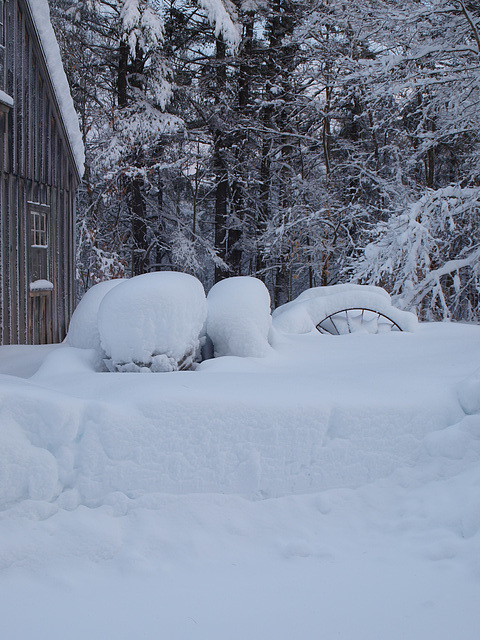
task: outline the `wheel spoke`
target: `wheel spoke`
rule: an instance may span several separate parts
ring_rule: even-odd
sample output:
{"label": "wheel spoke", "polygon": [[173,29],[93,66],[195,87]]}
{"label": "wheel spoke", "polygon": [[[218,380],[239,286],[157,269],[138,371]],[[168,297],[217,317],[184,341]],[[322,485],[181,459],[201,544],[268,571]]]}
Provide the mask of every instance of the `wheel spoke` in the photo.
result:
{"label": "wheel spoke", "polygon": [[[393,331],[402,331],[401,327],[390,318],[382,313],[372,309],[362,308],[349,308],[345,309],[340,309],[326,317],[315,326],[319,332],[334,335],[342,335],[346,333],[354,333],[362,331],[375,334]],[[359,312],[357,315],[353,312]]]}
{"label": "wheel spoke", "polygon": [[334,321],[332,316],[330,316],[329,319],[335,329],[336,333],[336,335],[340,335],[340,333]]}

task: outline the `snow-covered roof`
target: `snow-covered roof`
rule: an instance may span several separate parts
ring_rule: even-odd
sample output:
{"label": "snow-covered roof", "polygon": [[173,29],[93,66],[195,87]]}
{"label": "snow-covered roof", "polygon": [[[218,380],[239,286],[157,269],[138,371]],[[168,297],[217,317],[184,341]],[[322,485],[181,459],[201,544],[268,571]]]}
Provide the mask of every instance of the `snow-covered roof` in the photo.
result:
{"label": "snow-covered roof", "polygon": [[4,91],[0,90],[0,104],[5,105],[10,108],[13,107],[14,102],[12,97],[5,93]]}
{"label": "snow-covered roof", "polygon": [[60,111],[69,140],[79,175],[83,177],[85,157],[83,141],[79,126],[77,114],[75,110],[68,82],[64,71],[59,48],[50,20],[50,12],[47,0],[26,0],[36,28]]}

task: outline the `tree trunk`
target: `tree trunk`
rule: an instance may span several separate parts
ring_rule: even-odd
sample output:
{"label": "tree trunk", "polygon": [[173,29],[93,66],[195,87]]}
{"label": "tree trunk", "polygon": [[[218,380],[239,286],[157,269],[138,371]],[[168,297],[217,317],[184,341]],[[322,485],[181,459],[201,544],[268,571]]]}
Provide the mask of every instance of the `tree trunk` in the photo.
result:
{"label": "tree trunk", "polygon": [[[227,217],[228,189],[228,176],[222,156],[222,148],[217,140],[214,155],[214,168],[216,179],[215,202],[215,247],[218,257],[225,261],[226,257],[227,235],[227,231],[226,227]],[[215,283],[225,277],[225,270],[216,264],[215,269]]]}
{"label": "tree trunk", "polygon": [[146,272],[146,257],[148,248],[147,241],[147,229],[145,219],[145,203],[142,192],[143,190],[143,180],[136,178],[129,178],[127,181],[127,201],[131,218],[132,238],[133,242],[132,253],[132,276],[140,275]]}
{"label": "tree trunk", "polygon": [[[126,199],[131,221],[132,247],[131,276],[135,276],[145,273],[147,265],[147,250],[148,252],[146,217],[146,206],[143,194],[144,184],[143,179],[136,177],[126,177],[125,182]],[[122,39],[119,46],[118,54],[117,97],[118,108],[123,108],[128,106],[129,45]],[[133,61],[134,72],[140,61]]]}
{"label": "tree trunk", "polygon": [[117,103],[120,108],[127,106],[127,73],[129,49],[128,45],[123,39],[120,43],[118,51],[118,67],[116,88],[117,90]]}
{"label": "tree trunk", "polygon": [[245,236],[245,218],[246,208],[245,193],[248,189],[244,173],[245,169],[245,162],[249,162],[247,147],[248,136],[245,132],[243,125],[248,118],[251,107],[251,87],[253,72],[252,49],[253,45],[255,13],[247,12],[244,18],[244,32],[240,63],[238,73],[238,100],[236,129],[232,141],[235,149],[236,169],[238,177],[232,184],[231,209],[231,218],[228,231],[228,242],[227,259],[233,274],[238,275],[242,274],[244,246],[242,241]]}
{"label": "tree trunk", "polygon": [[[227,222],[228,200],[228,172],[224,157],[226,144],[225,139],[224,124],[219,117],[214,136],[214,147],[213,162],[216,186],[215,191],[215,202],[214,235],[215,249],[219,258],[226,261],[227,245]],[[221,37],[216,38],[216,102],[218,110],[221,110],[221,99],[225,92],[226,74],[225,62],[226,54],[226,46]],[[214,276],[216,283],[225,276],[225,270],[216,264]]]}

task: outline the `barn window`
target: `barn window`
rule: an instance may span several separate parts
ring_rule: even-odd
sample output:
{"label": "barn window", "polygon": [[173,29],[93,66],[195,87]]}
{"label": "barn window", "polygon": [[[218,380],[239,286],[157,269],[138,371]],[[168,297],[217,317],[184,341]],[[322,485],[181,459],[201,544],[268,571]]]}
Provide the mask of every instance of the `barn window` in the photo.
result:
{"label": "barn window", "polygon": [[49,206],[29,202],[31,239],[30,244],[30,282],[43,281],[48,281],[49,277],[48,268],[48,244],[49,240],[48,236]]}
{"label": "barn window", "polygon": [[48,248],[47,237],[47,216],[45,211],[38,211],[32,210],[31,214],[32,216],[32,247],[43,248]]}

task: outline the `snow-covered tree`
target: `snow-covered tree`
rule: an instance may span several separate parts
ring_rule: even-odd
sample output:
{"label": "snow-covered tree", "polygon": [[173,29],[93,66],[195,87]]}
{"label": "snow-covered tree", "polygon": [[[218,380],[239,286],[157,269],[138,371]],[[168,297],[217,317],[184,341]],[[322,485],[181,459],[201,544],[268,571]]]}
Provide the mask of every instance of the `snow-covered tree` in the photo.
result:
{"label": "snow-covered tree", "polygon": [[377,238],[366,247],[362,258],[352,265],[356,278],[359,282],[386,286],[405,309],[415,308],[423,319],[453,319],[480,320],[480,188],[469,188],[448,187],[443,189],[429,191],[403,214],[393,216],[386,222],[379,223],[376,232]]}
{"label": "snow-covered tree", "polygon": [[[186,123],[183,113],[176,113],[178,106],[172,104],[175,60],[170,42],[166,43],[167,16],[165,8],[152,0],[117,0],[110,2],[103,0],[55,0],[55,18],[77,104],[84,117],[84,132],[87,148],[86,189],[79,209],[90,230],[89,237],[110,247],[111,254],[119,256],[130,265],[129,273],[136,274],[152,269],[178,264],[180,268],[200,268],[195,256],[195,230],[189,222],[190,206],[185,209],[179,194],[188,182],[190,150],[186,136]],[[215,2],[199,1],[205,25],[212,23],[214,31],[236,46],[238,35],[232,16],[234,7],[219,0]],[[207,244],[200,238],[198,251],[203,257],[212,255]],[[191,259],[185,263],[186,246]]]}
{"label": "snow-covered tree", "polygon": [[[400,267],[387,279],[380,256],[369,272],[367,254],[373,261],[374,249],[421,202],[430,202],[432,194],[450,188],[461,195],[480,186],[479,152],[480,12],[476,4],[462,0],[363,0],[347,4],[338,0],[81,0],[53,0],[55,19],[87,144],[87,172],[79,209],[83,226],[83,264],[102,266],[118,259],[117,268],[131,274],[164,267],[184,270],[200,277],[207,286],[227,275],[255,275],[265,281],[277,305],[306,287],[337,283],[346,273],[385,283],[395,292],[404,294],[407,282]],[[469,275],[457,299],[448,288],[448,273],[439,277],[446,304],[441,312],[441,294],[424,294],[420,307],[451,317],[475,317],[474,285]],[[468,246],[458,239],[447,260],[467,259],[462,252]],[[416,226],[409,223],[407,236],[417,243]],[[425,255],[436,254],[424,241]],[[90,262],[85,256],[89,246],[93,254]],[[374,234],[376,240],[362,253]]]}
{"label": "snow-covered tree", "polygon": [[408,2],[372,0],[369,16],[369,30],[377,34],[375,58],[364,63],[363,74],[368,80],[367,86],[372,108],[377,112],[387,96],[393,97],[392,110],[381,113],[380,121],[382,128],[402,129],[405,159],[402,179],[415,187],[439,188],[453,183],[478,184],[478,155],[480,112],[478,107],[480,94],[480,10],[477,4],[460,0],[434,0],[427,2],[413,0]]}

